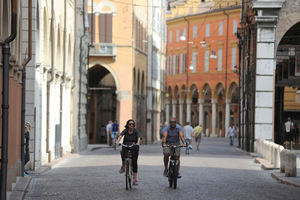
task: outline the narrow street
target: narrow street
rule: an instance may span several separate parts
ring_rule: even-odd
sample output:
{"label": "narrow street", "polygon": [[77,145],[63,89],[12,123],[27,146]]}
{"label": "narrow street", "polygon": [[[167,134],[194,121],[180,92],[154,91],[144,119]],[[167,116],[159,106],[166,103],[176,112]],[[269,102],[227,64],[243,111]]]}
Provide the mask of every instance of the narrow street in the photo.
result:
{"label": "narrow street", "polygon": [[202,140],[199,151],[193,150],[190,155],[185,155],[183,148],[181,151],[181,171],[182,178],[178,180],[178,185],[176,190],[168,186],[167,180],[163,175],[162,149],[160,145],[147,145],[140,148],[138,177],[139,185],[125,191],[125,178],[124,174],[119,174],[119,170],[121,165],[120,152],[120,147],[115,151],[111,148],[97,148],[91,152],[91,148],[84,151],[77,157],[66,159],[55,165],[50,171],[40,174],[32,175],[32,179],[25,199],[31,200],[53,199],[57,200],[62,199],[84,199],[88,200],[101,199],[299,199],[300,189],[279,183],[271,177],[270,173],[261,169],[259,164],[254,163],[254,159],[242,152],[235,151],[235,146],[239,145],[235,139],[234,147],[229,146],[229,138],[202,138]]}

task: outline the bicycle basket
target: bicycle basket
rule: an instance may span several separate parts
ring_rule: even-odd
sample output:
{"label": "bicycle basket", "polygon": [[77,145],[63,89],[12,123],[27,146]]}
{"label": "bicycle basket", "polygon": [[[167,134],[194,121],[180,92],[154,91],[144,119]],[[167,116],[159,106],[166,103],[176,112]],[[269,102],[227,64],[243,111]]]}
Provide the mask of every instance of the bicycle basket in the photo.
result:
{"label": "bicycle basket", "polygon": [[124,158],[132,158],[132,152],[130,151],[128,151],[124,153]]}

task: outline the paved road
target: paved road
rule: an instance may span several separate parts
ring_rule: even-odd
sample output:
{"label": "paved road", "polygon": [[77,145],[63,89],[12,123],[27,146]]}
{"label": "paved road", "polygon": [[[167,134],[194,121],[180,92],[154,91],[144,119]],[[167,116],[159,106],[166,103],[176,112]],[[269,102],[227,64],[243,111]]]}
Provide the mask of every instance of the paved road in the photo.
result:
{"label": "paved road", "polygon": [[141,146],[139,161],[139,170],[138,177],[139,185],[127,191],[125,189],[125,175],[117,173],[121,164],[119,150],[115,151],[110,148],[103,148],[92,151],[85,151],[78,156],[74,158],[67,159],[54,166],[51,170],[42,174],[33,175],[27,194],[25,198],[34,200],[53,199],[57,200],[64,199],[80,200],[83,199],[89,200],[100,199],[299,199],[300,193],[300,189],[282,184],[273,179],[268,172],[262,170],[259,164],[254,163],[254,159],[241,152],[235,151],[233,147],[229,146],[229,138],[202,138],[200,151],[193,150],[190,155],[184,155],[182,150],[181,163],[181,171],[182,178],[178,180],[178,188],[175,190],[168,187],[167,179],[162,176],[163,171],[162,154],[162,150],[160,145],[153,145]]}

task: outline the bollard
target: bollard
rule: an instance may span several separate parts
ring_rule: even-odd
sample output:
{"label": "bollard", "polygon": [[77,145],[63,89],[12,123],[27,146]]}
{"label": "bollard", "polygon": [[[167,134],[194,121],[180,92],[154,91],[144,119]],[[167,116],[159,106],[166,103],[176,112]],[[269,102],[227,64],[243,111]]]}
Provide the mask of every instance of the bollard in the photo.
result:
{"label": "bollard", "polygon": [[296,177],[297,175],[297,167],[296,160],[297,156],[295,152],[290,151],[285,153],[286,159],[285,172],[285,176],[288,177]]}
{"label": "bollard", "polygon": [[271,160],[270,158],[271,162],[269,163],[274,164],[275,156],[275,151],[276,145],[277,144],[273,143],[271,145]]}
{"label": "bollard", "polygon": [[256,143],[256,151],[259,155],[260,153],[260,145],[261,139],[259,138],[257,138]]}
{"label": "bollard", "polygon": [[[281,150],[285,149],[281,146],[277,144],[276,144],[275,148],[274,157],[274,168],[280,168],[280,152]],[[280,148],[282,147],[282,149]]]}
{"label": "bollard", "polygon": [[280,171],[281,173],[285,173],[286,158],[285,153],[289,151],[290,150],[284,149],[281,151],[280,152]]}
{"label": "bollard", "polygon": [[264,141],[263,144],[262,148],[263,147],[262,151],[263,149],[262,153],[262,157],[265,158],[266,158],[266,149],[267,141]]}
{"label": "bollard", "polygon": [[271,145],[271,143],[269,140],[267,144],[266,155],[266,159],[269,163],[271,161],[270,157],[271,153],[270,151],[271,147],[270,149]]}

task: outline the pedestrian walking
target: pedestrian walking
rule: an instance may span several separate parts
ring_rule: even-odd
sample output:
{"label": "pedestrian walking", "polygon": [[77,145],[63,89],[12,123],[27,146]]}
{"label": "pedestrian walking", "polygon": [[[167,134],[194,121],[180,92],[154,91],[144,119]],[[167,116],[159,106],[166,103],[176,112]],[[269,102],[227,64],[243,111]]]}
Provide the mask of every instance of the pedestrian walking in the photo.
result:
{"label": "pedestrian walking", "polygon": [[298,145],[299,135],[299,127],[298,129],[297,124],[295,124],[294,127],[295,127],[294,132],[295,145]]}
{"label": "pedestrian walking", "polygon": [[190,126],[190,122],[186,122],[186,126],[183,127],[184,137],[185,141],[189,140],[190,144],[190,149],[192,149],[192,143],[194,135],[194,131],[191,125]]}
{"label": "pedestrian walking", "polygon": [[[24,169],[26,164],[27,164],[30,159],[29,151],[30,147],[29,142],[30,138],[29,127],[27,126],[25,126],[24,139]],[[28,176],[28,174],[25,170],[24,172],[24,176]]]}
{"label": "pedestrian walking", "polygon": [[285,147],[287,150],[288,141],[290,144],[290,148],[292,151],[293,147],[293,136],[294,138],[293,134],[294,126],[293,122],[292,122],[290,117],[288,117],[288,121],[285,124]]}
{"label": "pedestrian walking", "polygon": [[201,142],[201,139],[202,135],[201,137],[202,129],[203,131],[202,125],[198,125],[194,128],[193,132],[194,130],[196,144],[197,150],[199,150],[199,146]]}
{"label": "pedestrian walking", "polygon": [[234,141],[234,137],[236,132],[235,128],[233,124],[232,123],[227,132],[227,136],[228,134],[230,138],[230,146],[233,146]]}
{"label": "pedestrian walking", "polygon": [[112,121],[110,120],[106,126],[106,133],[107,141],[107,145],[110,146],[110,141],[109,143],[110,139],[111,129]]}

